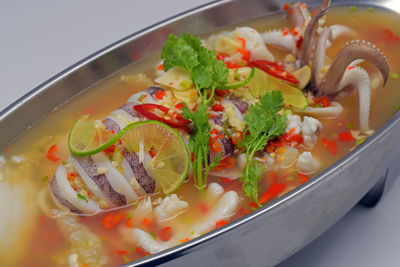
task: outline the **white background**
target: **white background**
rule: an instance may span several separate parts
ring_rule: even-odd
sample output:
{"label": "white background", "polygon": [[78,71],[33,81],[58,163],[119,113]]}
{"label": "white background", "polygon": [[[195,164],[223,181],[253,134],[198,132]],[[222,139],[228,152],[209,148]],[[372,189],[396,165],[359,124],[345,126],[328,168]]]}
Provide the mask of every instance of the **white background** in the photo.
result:
{"label": "white background", "polygon": [[[110,1],[102,0],[58,1],[54,0],[16,1],[2,0],[0,10],[0,111],[38,85],[59,72],[99,49],[149,25],[178,13],[210,1],[207,0],[184,0]],[[280,267],[297,266],[336,266],[400,266],[400,184],[394,179],[399,172],[400,166],[390,171],[390,183],[386,194],[378,206],[371,210],[358,205],[325,234],[298,253],[281,264]],[[393,166],[399,166],[395,160]],[[378,164],[386,164],[377,160]]]}

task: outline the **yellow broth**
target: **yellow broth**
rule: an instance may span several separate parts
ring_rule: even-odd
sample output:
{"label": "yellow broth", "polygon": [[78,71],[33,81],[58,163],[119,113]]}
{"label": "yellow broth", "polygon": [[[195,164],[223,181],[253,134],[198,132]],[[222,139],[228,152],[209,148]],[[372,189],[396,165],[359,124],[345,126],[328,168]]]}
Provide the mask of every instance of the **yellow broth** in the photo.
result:
{"label": "yellow broth", "polygon": [[[121,81],[120,76],[144,73],[151,78],[155,77],[155,67],[158,63],[158,55],[154,55],[150,59],[125,69],[79,94],[49,114],[24,133],[21,137],[4,150],[1,154],[7,159],[17,155],[25,158],[21,163],[11,163],[3,167],[3,178],[13,184],[23,184],[29,187],[31,197],[29,218],[24,222],[27,226],[24,234],[16,233],[16,238],[22,239],[18,252],[7,255],[8,259],[0,257],[0,266],[12,261],[15,266],[67,266],[67,258],[70,253],[70,245],[58,228],[55,220],[42,214],[38,206],[37,196],[41,190],[48,187],[48,181],[55,172],[61,161],[53,162],[45,157],[50,146],[57,144],[59,149],[57,155],[65,161],[69,154],[65,137],[75,121],[83,114],[89,113],[92,119],[102,118],[126,102],[130,95],[146,88],[144,84]],[[370,122],[371,128],[376,130],[383,125],[397,112],[400,101],[399,81],[394,73],[400,73],[400,40],[389,40],[387,29],[396,30],[400,22],[400,17],[387,11],[359,8],[355,11],[348,8],[331,8],[328,15],[327,25],[338,24],[347,25],[359,33],[361,39],[375,43],[387,56],[391,69],[391,75],[385,88],[380,88],[372,93]],[[323,129],[312,152],[314,157],[320,161],[321,165],[318,173],[340,159],[355,147],[355,141],[345,142],[338,140],[338,134],[348,130],[350,124],[358,129],[358,98],[356,93],[340,102],[344,108],[344,112],[336,119],[322,119]],[[138,259],[143,256],[132,243],[125,240],[118,227],[110,229],[104,228],[102,221],[106,214],[102,213],[93,216],[79,217],[79,221],[100,237],[110,259],[107,265],[114,266]],[[148,226],[132,217],[130,221],[132,226],[147,230],[152,233],[159,239],[162,229],[167,226],[172,227],[171,234],[177,232],[177,220],[182,231],[203,216],[205,199],[204,193],[197,191],[190,178],[177,192],[178,197],[190,203],[188,210],[171,223],[167,222],[160,226],[155,224]],[[211,176],[208,182],[217,181],[225,188],[235,190],[241,198],[240,207],[231,220],[236,219],[252,211],[251,201],[242,194],[240,182],[235,181],[231,182]],[[276,28],[289,27],[288,23],[280,14],[262,18],[242,24],[253,27],[260,32]],[[286,192],[302,183],[293,168],[277,172],[276,181],[288,186]],[[337,141],[337,154],[333,155],[320,143],[323,138]],[[272,182],[271,173],[266,173],[260,182],[259,195],[261,195]],[[336,41],[327,54],[332,58],[347,40],[343,38]],[[130,213],[131,206],[111,213],[123,212],[125,217],[120,224],[129,224],[126,215]],[[269,49],[282,60],[284,53],[279,49]],[[377,71],[367,63],[366,68],[371,72]],[[158,193],[153,199],[162,195]]]}

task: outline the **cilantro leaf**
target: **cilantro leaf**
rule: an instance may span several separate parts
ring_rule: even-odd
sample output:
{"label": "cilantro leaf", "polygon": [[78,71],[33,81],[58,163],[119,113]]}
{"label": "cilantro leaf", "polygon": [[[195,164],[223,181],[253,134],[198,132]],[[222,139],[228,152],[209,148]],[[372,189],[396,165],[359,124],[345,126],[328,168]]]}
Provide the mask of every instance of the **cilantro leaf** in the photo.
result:
{"label": "cilantro leaf", "polygon": [[[221,158],[220,155],[214,158],[212,162],[209,163],[209,151],[210,125],[208,119],[207,106],[204,102],[200,102],[195,110],[191,111],[184,102],[184,108],[181,109],[183,113],[183,117],[186,119],[190,119],[194,123],[194,127],[193,131],[190,136],[189,143],[189,148],[192,152],[194,156],[193,165],[193,178],[199,189],[204,189],[207,181],[208,172],[219,164]],[[204,170],[204,177],[203,174],[203,168]]]}
{"label": "cilantro leaf", "polygon": [[[191,74],[191,78],[195,85],[197,90],[203,101],[207,103],[212,99],[214,90],[226,84],[229,70],[224,64],[224,63],[216,58],[216,52],[212,50],[209,50],[203,46],[200,39],[186,33],[183,33],[181,37],[170,34],[162,49],[161,58],[165,61],[163,62],[164,70],[167,71],[174,66],[183,67]],[[210,96],[208,96],[208,91],[211,90]]]}
{"label": "cilantro leaf", "polygon": [[166,72],[173,67],[177,66],[185,68],[189,71],[192,71],[199,63],[194,48],[188,44],[186,42],[183,38],[178,39],[177,36],[170,34],[162,49],[161,58],[164,59],[163,65]]}
{"label": "cilantro leaf", "polygon": [[239,142],[239,146],[245,148],[246,158],[246,165],[240,178],[243,183],[243,190],[246,196],[253,198],[259,206],[258,197],[258,182],[265,170],[264,166],[257,161],[252,161],[256,152],[262,150],[267,145],[268,141],[283,134],[286,128],[286,115],[281,115],[277,113],[283,108],[283,98],[280,91],[272,91],[271,93],[267,93],[260,99],[259,103],[250,106],[244,117],[244,119],[247,124],[246,134],[244,134],[243,140]]}

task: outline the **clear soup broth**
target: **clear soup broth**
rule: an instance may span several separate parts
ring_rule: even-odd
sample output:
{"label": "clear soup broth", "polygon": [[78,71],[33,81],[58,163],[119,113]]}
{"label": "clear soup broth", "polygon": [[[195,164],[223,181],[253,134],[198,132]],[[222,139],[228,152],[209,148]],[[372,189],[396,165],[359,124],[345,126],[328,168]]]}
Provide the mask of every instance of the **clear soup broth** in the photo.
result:
{"label": "clear soup broth", "polygon": [[[49,194],[49,183],[60,164],[66,164],[70,154],[67,143],[67,135],[76,120],[84,114],[89,114],[91,120],[105,118],[114,110],[123,105],[132,94],[143,90],[153,84],[157,74],[156,68],[159,63],[159,55],[155,55],[145,61],[125,69],[79,94],[46,116],[27,131],[1,153],[0,172],[0,266],[115,266],[136,260],[149,255],[149,252],[129,238],[131,229],[137,228],[146,231],[159,243],[169,242],[175,238],[179,239],[174,245],[185,242],[194,238],[193,225],[207,217],[213,210],[214,206],[210,202],[206,192],[197,190],[190,176],[175,193],[180,200],[187,202],[187,207],[170,220],[158,222],[155,218],[150,219],[136,214],[138,203],[88,216],[81,216],[60,211]],[[390,32],[400,26],[400,17],[393,13],[377,9],[358,8],[354,10],[347,7],[331,7],[327,19],[327,25],[339,24],[347,26],[357,32],[357,39],[373,42],[386,55],[390,68],[389,78],[385,87],[379,86],[371,93],[370,129],[376,130],[386,123],[398,110],[400,102],[399,79],[397,73],[400,73],[400,38]],[[359,133],[359,112],[358,94],[355,92],[349,96],[338,101],[343,107],[343,112],[334,119],[318,119],[323,126],[312,149],[297,147],[298,154],[309,150],[319,163],[319,168],[310,175],[299,173],[294,163],[287,167],[266,171],[260,180],[258,186],[259,198],[275,183],[282,185],[282,189],[267,200],[264,205],[301,185],[337,161],[358,145],[364,139],[351,138],[347,141],[342,133],[351,133],[353,137]],[[246,196],[242,190],[242,184],[237,177],[233,179],[210,174],[207,183],[217,182],[225,192],[234,191],[238,195],[239,203],[232,215],[220,221],[207,232],[248,214],[257,208],[252,199]],[[239,25],[252,27],[259,32],[287,27],[291,27],[282,14],[277,14]],[[326,52],[331,59],[350,38],[346,36],[337,39]],[[375,78],[381,76],[376,68],[367,62],[361,65],[369,72],[372,84]],[[157,187],[151,198],[153,209],[159,204],[164,195]],[[283,61],[288,51],[268,46],[278,61]],[[216,171],[237,171],[239,167],[236,156],[232,156],[232,166],[223,166]],[[285,152],[278,149],[269,154],[277,163]],[[55,153],[57,160],[50,160],[47,156],[52,145],[58,145]],[[146,74],[147,80],[138,79],[138,73]],[[331,150],[334,141],[336,152]],[[226,29],[234,30],[237,26]]]}

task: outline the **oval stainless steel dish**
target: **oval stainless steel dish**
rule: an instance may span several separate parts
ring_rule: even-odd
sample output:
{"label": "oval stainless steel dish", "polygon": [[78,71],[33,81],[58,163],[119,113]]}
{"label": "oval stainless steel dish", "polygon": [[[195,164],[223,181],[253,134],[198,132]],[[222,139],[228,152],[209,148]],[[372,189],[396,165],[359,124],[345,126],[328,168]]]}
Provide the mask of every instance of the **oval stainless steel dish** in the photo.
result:
{"label": "oval stainless steel dish", "polygon": [[[400,114],[397,114],[368,140],[341,160],[307,183],[267,206],[224,227],[186,243],[163,252],[126,265],[130,266],[153,266],[159,264],[165,266],[217,266],[242,266],[275,265],[296,252],[323,233],[353,207],[378,181],[389,167],[385,164],[377,165],[369,163],[378,157],[381,162],[390,162],[393,156],[393,148],[399,145],[397,134],[400,129]],[[197,35],[207,34],[220,27],[245,21],[279,11],[282,5],[280,1],[251,0],[213,2],[167,20],[136,33],[109,46],[72,66],[33,90],[0,113],[0,127],[2,134],[0,141],[0,147],[4,147],[34,122],[71,97],[117,71],[159,50],[169,33],[179,34],[184,31]],[[332,1],[332,5],[357,5],[380,6],[400,12],[394,1],[340,1]],[[303,1],[310,5],[318,5],[320,1]]]}

